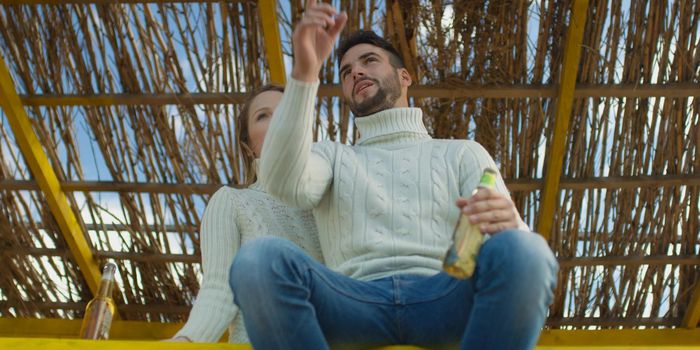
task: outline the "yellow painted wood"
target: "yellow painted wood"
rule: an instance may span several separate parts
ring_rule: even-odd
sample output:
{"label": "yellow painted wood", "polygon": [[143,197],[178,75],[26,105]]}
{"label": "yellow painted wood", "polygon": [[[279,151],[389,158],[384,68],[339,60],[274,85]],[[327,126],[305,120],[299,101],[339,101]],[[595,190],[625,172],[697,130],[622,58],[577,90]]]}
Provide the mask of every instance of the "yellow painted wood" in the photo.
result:
{"label": "yellow painted wood", "polygon": [[[46,319],[16,318],[0,318],[0,337],[49,338],[78,338],[82,320]],[[184,323],[163,323],[136,321],[128,321],[116,320],[112,322],[110,333],[110,339],[133,340],[151,340],[168,339],[175,335],[178,330],[184,326]],[[221,339],[227,339],[226,334]]]}
{"label": "yellow painted wood", "polygon": [[683,350],[698,349],[698,346],[606,346],[588,345],[586,346],[538,346],[534,349],[541,350],[588,350],[592,349],[599,350]]}
{"label": "yellow painted wood", "polygon": [[574,0],[572,4],[572,11],[566,37],[560,82],[555,111],[555,119],[554,133],[550,147],[547,151],[548,162],[546,166],[544,190],[542,194],[537,226],[538,232],[548,239],[551,233],[554,213],[559,199],[559,184],[561,175],[566,142],[569,126],[569,121],[571,116],[582,43],[588,8],[588,0]]}
{"label": "yellow painted wood", "polygon": [[278,20],[277,15],[277,4],[276,0],[258,0],[258,6],[268,62],[270,70],[270,82],[282,85],[286,83],[286,76],[280,37]]}
{"label": "yellow painted wood", "polygon": [[700,329],[689,330],[687,329],[675,328],[677,329],[616,329],[594,330],[543,330],[538,343],[539,349],[545,349],[550,346],[555,347],[567,347],[616,346],[633,346],[637,347],[656,346],[688,346],[700,348]]}
{"label": "yellow painted wood", "polygon": [[[85,349],[118,350],[128,349],[137,350],[185,350],[190,349],[213,350],[252,350],[251,346],[247,344],[207,343],[176,343],[153,341],[121,341],[117,340],[97,341],[70,339],[30,338],[0,338],[0,348],[4,349],[43,350],[66,350]],[[586,349],[609,350],[637,350],[641,349],[668,350],[682,350],[697,349],[698,345],[679,346],[604,346],[589,345],[585,346],[536,346],[537,350],[582,350]],[[418,350],[422,348],[410,346],[391,346],[382,348],[380,350]]]}
{"label": "yellow painted wood", "polygon": [[[628,347],[658,349],[669,349],[673,347],[696,347],[700,350],[700,329],[679,329],[649,329],[635,330],[631,329],[609,330],[543,330],[538,343],[538,349],[566,349],[573,350],[573,347],[583,348],[620,347]],[[77,338],[81,320],[42,319],[0,318],[0,337],[29,338]],[[158,340],[171,338],[184,324],[180,323],[154,323],[138,321],[114,321],[110,334],[111,340]],[[419,349],[415,347],[387,347],[382,350],[395,349]],[[228,337],[225,333],[219,341],[224,343]],[[0,343],[0,349],[5,349]]]}
{"label": "yellow painted wood", "polygon": [[98,341],[75,339],[30,338],[0,338],[0,349],[44,350],[65,350],[88,349],[111,350],[183,350],[187,349],[210,350],[252,350],[251,346],[247,344],[207,343],[179,343],[155,341],[136,341],[116,340]]}
{"label": "yellow painted wood", "polygon": [[683,322],[683,326],[687,328],[694,329],[697,327],[700,321],[700,281],[696,281],[696,283],[691,300],[684,316]]}
{"label": "yellow painted wood", "polygon": [[100,268],[94,259],[92,252],[84,234],[79,225],[76,217],[64,193],[61,189],[58,179],[32,127],[31,122],[19,98],[14,83],[4,59],[0,56],[0,105],[4,111],[15,137],[16,142],[21,151],[30,170],[44,194],[51,211],[60,228],[62,234],[66,241],[81,272],[85,278],[91,292],[95,295],[98,289],[101,276]]}

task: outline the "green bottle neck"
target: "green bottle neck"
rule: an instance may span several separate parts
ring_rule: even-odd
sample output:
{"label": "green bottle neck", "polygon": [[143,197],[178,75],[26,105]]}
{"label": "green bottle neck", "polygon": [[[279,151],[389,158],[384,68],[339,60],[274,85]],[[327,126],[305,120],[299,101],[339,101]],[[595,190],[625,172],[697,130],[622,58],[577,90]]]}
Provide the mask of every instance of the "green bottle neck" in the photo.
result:
{"label": "green bottle neck", "polygon": [[115,264],[110,262],[103,268],[101,280],[97,295],[96,297],[103,298],[112,298],[113,291],[115,282],[115,276],[117,268]]}
{"label": "green bottle neck", "polygon": [[97,297],[102,298],[112,298],[113,288],[114,290],[114,279],[104,278],[101,281],[98,291]]}

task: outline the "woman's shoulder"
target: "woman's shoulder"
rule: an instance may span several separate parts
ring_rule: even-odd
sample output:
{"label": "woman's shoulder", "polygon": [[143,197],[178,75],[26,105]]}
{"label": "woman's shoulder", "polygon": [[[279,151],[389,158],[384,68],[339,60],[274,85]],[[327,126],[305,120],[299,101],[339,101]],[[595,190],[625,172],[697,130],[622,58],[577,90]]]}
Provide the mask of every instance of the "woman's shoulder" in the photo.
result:
{"label": "woman's shoulder", "polygon": [[229,199],[236,196],[240,190],[240,189],[235,188],[230,186],[225,185],[220,187],[219,188],[219,189],[214,192],[210,198],[208,202],[224,200],[225,199]]}
{"label": "woman's shoulder", "polygon": [[255,195],[255,192],[262,192],[246,186],[240,185],[222,185],[219,189],[215,191],[211,198],[220,198],[241,197],[245,197]]}
{"label": "woman's shoulder", "polygon": [[207,206],[236,206],[241,199],[245,199],[251,195],[251,191],[245,188],[239,188],[227,185],[224,185],[214,192],[207,202]]}
{"label": "woman's shoulder", "polygon": [[258,205],[262,203],[266,205],[272,204],[273,205],[282,205],[282,202],[260,189],[249,187],[242,187],[226,185],[218,189],[209,200],[209,203],[223,204],[225,201],[228,205],[243,206]]}

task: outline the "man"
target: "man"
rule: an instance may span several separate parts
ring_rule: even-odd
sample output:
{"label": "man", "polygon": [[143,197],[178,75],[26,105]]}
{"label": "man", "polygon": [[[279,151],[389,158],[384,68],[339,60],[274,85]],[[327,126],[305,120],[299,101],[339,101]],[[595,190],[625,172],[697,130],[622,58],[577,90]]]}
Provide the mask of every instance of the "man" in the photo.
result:
{"label": "man", "polygon": [[[270,126],[262,151],[260,177],[268,192],[293,205],[313,209],[327,266],[319,264],[290,242],[271,237],[250,242],[240,249],[229,277],[236,301],[243,312],[250,339],[255,349],[300,349],[363,348],[393,344],[478,349],[526,349],[535,346],[556,282],[557,264],[545,241],[524,225],[499,175],[496,190],[483,190],[466,200],[478,183],[484,168],[497,166],[487,152],[472,140],[431,140],[422,122],[422,110],[408,107],[407,88],[413,83],[394,47],[369,31],[350,35],[339,47],[340,73],[343,95],[354,114],[360,137],[355,146],[324,142],[312,145],[312,123],[319,73],[348,17],[326,4],[308,1],[305,14],[292,35],[295,59],[293,73]],[[441,272],[441,261],[451,241],[452,232],[461,211],[492,236],[481,248],[474,277],[464,280],[455,279]]]}

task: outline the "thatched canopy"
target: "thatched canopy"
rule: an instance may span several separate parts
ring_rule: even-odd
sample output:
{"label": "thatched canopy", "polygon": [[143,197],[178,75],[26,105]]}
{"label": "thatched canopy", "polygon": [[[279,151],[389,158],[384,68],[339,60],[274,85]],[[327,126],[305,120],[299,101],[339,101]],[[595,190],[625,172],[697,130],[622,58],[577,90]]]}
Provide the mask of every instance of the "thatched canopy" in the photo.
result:
{"label": "thatched canopy", "polygon": [[[700,273],[700,99],[700,1],[592,1],[577,14],[570,1],[418,1],[370,0],[333,2],[350,14],[348,30],[373,29],[391,39],[402,53],[415,80],[411,103],[424,109],[427,129],[437,138],[469,138],[481,142],[496,159],[525,220],[547,237],[561,264],[559,284],[547,323],[549,327],[662,327],[683,325]],[[184,321],[200,283],[199,221],[208,198],[220,185],[246,182],[234,127],[243,93],[270,80],[271,56],[257,1],[236,1],[123,1],[109,5],[104,1],[25,1],[4,1],[0,8],[0,49],[33,130],[64,192],[97,264],[113,258],[119,265],[119,312],[125,320]],[[23,149],[4,109],[0,117],[0,317],[80,318],[91,294],[86,271],[79,263]],[[348,108],[340,100],[334,56],[323,70],[314,137],[352,143],[356,135]],[[302,0],[277,1],[283,61],[291,68],[291,32],[302,11]],[[568,29],[583,17],[580,45]]]}

